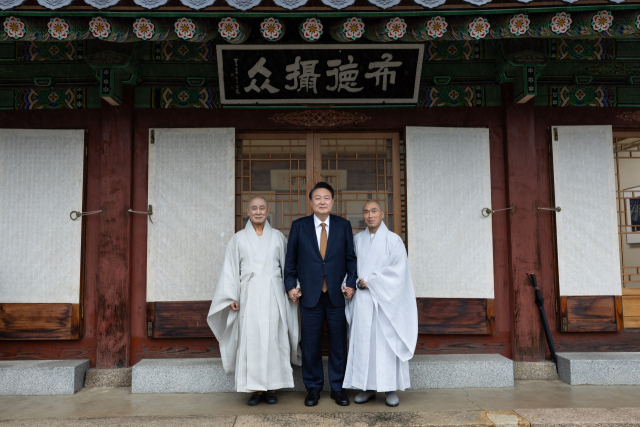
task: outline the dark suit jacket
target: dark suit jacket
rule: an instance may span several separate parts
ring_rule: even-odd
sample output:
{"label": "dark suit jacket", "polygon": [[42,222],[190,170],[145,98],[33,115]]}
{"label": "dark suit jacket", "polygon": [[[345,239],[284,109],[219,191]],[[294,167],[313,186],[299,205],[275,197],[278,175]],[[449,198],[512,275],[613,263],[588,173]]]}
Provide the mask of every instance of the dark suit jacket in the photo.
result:
{"label": "dark suit jacket", "polygon": [[302,295],[300,302],[301,306],[310,308],[317,305],[322,291],[323,278],[325,278],[330,299],[334,306],[341,307],[345,305],[344,297],[342,293],[342,283],[346,274],[348,274],[346,286],[355,288],[357,262],[354,251],[352,230],[350,222],[341,217],[330,215],[327,248],[324,261],[319,250],[313,215],[297,219],[292,224],[288,240],[285,268],[285,287],[288,292],[297,286],[296,279],[300,281]]}

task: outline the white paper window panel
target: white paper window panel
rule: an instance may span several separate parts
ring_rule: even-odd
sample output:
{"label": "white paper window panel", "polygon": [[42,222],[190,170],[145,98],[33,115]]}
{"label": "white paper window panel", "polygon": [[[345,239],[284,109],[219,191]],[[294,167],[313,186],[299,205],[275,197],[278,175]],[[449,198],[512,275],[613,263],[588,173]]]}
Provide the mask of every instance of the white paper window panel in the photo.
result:
{"label": "white paper window panel", "polygon": [[84,130],[21,130],[3,129],[0,133],[0,303],[79,303],[81,272],[82,220],[70,220],[70,211],[81,211],[83,199],[84,145]]}
{"label": "white paper window panel", "polygon": [[621,295],[621,279],[616,200],[616,190],[612,132],[611,126],[569,126],[557,128],[557,141],[554,134],[552,138],[555,205],[561,208],[561,212],[551,214],[556,216],[558,267],[560,296],[571,296]]}
{"label": "white paper window panel", "polygon": [[482,208],[491,207],[490,154],[488,129],[406,127],[407,218],[409,263],[417,297],[442,298],[494,298],[493,256],[492,241],[492,218],[482,216]]}
{"label": "white paper window panel", "polygon": [[154,129],[154,142],[149,145],[148,203],[153,207],[152,223],[148,222],[147,285],[147,301],[198,301],[211,300],[224,259],[227,244],[234,233],[235,205],[235,132],[233,128],[212,129]]}

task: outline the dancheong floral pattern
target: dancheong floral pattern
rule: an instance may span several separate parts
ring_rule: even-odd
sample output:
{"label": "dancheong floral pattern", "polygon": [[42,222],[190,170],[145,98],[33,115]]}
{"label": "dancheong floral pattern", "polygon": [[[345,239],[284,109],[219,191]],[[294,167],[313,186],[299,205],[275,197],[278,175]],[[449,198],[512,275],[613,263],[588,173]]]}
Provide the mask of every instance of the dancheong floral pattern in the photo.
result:
{"label": "dancheong floral pattern", "polygon": [[488,21],[481,17],[476,18],[470,23],[468,28],[470,36],[476,40],[485,38],[489,31],[490,25]]}
{"label": "dancheong floral pattern", "polygon": [[362,37],[364,33],[365,24],[363,23],[361,19],[356,17],[352,17],[352,18],[346,21],[343,25],[344,33],[345,37],[352,40],[356,40]]}
{"label": "dancheong floral pattern", "polygon": [[435,38],[440,38],[446,33],[448,25],[444,17],[436,16],[429,20],[426,25],[427,33],[430,37]]}
{"label": "dancheong floral pattern", "polygon": [[313,18],[308,18],[302,25],[302,34],[304,38],[308,41],[317,41],[321,36],[323,32],[323,26],[319,19]]}
{"label": "dancheong floral pattern", "polygon": [[136,37],[137,37],[143,40],[148,40],[152,38],[155,32],[155,27],[153,23],[145,18],[137,19],[133,26]]}
{"label": "dancheong floral pattern", "polygon": [[234,18],[228,17],[221,20],[218,24],[218,30],[221,35],[221,37],[227,40],[230,40],[238,37],[240,27],[237,21]]}
{"label": "dancheong floral pattern", "polygon": [[276,19],[272,17],[264,19],[260,26],[261,33],[265,39],[271,41],[279,39],[281,36],[283,27],[281,23]]}
{"label": "dancheong floral pattern", "polygon": [[517,36],[525,34],[529,29],[531,21],[526,14],[520,14],[516,15],[510,19],[509,24],[509,29],[511,33]]}
{"label": "dancheong floral pattern", "polygon": [[49,33],[51,37],[59,40],[63,40],[68,37],[69,33],[69,26],[64,19],[58,18],[51,18],[49,23],[47,24]]}
{"label": "dancheong floral pattern", "polygon": [[11,16],[6,18],[3,24],[4,26],[4,31],[8,37],[12,38],[17,39],[24,37],[26,28],[25,24],[18,18]]}
{"label": "dancheong floral pattern", "polygon": [[611,26],[613,19],[613,15],[608,11],[604,10],[593,16],[591,21],[591,25],[594,30],[598,32],[603,32],[608,30]]}
{"label": "dancheong floral pattern", "polygon": [[637,17],[635,22],[636,26],[637,29],[640,30],[640,13]]}
{"label": "dancheong floral pattern", "polygon": [[385,29],[386,35],[394,40],[396,40],[403,37],[406,33],[407,25],[402,18],[396,17],[386,23]]}
{"label": "dancheong floral pattern", "polygon": [[564,12],[560,12],[555,15],[551,20],[550,27],[553,32],[557,34],[564,34],[571,28],[572,20],[570,14]]}
{"label": "dancheong floral pattern", "polygon": [[189,18],[184,17],[176,21],[174,25],[174,31],[178,37],[184,40],[189,40],[193,38],[195,34],[196,26]]}
{"label": "dancheong floral pattern", "polygon": [[95,17],[89,22],[89,26],[91,31],[91,34],[95,37],[99,39],[105,39],[110,36],[111,30],[111,24],[107,20],[100,17]]}

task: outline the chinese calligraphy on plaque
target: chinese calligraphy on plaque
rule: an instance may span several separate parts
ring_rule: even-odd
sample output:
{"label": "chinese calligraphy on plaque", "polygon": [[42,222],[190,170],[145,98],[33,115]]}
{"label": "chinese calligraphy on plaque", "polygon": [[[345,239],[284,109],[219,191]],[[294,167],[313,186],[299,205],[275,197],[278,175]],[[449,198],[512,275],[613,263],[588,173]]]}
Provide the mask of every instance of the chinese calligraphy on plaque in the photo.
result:
{"label": "chinese calligraphy on plaque", "polygon": [[221,99],[222,104],[276,104],[347,103],[352,104],[369,103],[380,103],[409,104],[417,101],[424,45],[346,46],[323,45],[315,46],[251,46],[219,45],[217,49]]}

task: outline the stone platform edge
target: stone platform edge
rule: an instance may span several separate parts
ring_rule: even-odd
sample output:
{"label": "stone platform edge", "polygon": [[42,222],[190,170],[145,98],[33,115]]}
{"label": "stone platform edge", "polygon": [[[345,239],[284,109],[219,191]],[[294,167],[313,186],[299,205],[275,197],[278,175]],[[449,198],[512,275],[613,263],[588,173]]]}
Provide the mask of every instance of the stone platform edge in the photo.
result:
{"label": "stone platform edge", "polygon": [[[411,389],[498,387],[512,387],[514,383],[514,368],[511,360],[497,354],[465,354],[460,355],[417,355],[408,363],[411,379]],[[220,358],[199,359],[143,359],[132,368],[132,393],[202,393],[231,392],[235,391],[234,376],[225,374]],[[293,367],[294,387],[282,391],[304,391],[301,368]],[[324,391],[329,391],[328,370],[328,358],[324,356],[323,361],[325,374]]]}

